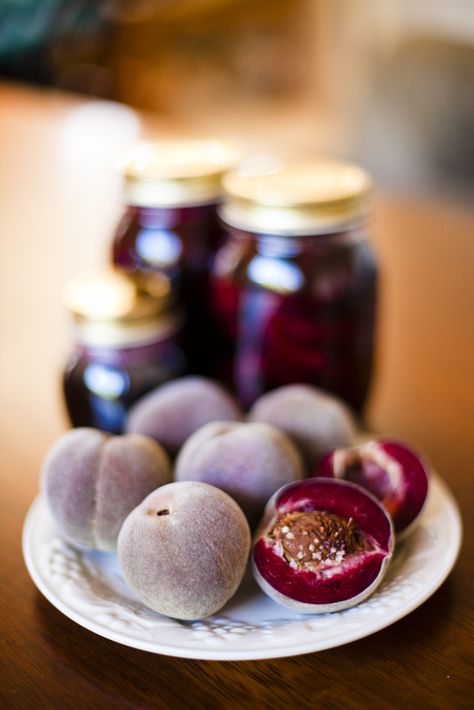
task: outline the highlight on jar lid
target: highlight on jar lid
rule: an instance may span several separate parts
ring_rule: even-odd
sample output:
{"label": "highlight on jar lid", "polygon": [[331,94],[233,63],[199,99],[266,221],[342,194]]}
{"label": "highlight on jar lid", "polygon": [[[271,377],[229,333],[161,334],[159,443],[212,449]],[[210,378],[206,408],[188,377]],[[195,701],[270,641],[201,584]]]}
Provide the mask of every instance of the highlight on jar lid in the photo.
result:
{"label": "highlight on jar lid", "polygon": [[171,139],[157,142],[144,142],[137,145],[126,163],[124,170],[126,196],[129,203],[147,207],[166,207],[181,206],[211,202],[220,199],[222,191],[221,179],[224,172],[236,164],[239,156],[236,146],[224,141],[208,139]]}
{"label": "highlight on jar lid", "polygon": [[166,276],[158,273],[150,274],[127,274],[111,267],[106,267],[98,270],[80,274],[72,279],[66,287],[65,302],[80,330],[84,340],[95,345],[106,345],[119,344],[129,340],[132,328],[137,338],[142,339],[150,338],[156,333],[158,325],[163,326],[164,318],[171,300],[171,284]]}
{"label": "highlight on jar lid", "polygon": [[367,214],[371,183],[369,175],[361,168],[351,163],[330,159],[319,159],[290,162],[271,156],[260,156],[246,160],[223,177],[224,203],[219,212],[225,223],[250,231],[283,234],[314,234],[341,230],[364,219]]}

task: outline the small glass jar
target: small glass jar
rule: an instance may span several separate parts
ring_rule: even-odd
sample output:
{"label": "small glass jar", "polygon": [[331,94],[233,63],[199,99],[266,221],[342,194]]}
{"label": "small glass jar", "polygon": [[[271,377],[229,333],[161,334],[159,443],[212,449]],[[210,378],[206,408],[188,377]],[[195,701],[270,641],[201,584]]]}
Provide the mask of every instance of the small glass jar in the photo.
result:
{"label": "small glass jar", "polygon": [[64,371],[63,388],[66,405],[73,426],[89,426],[120,434],[129,408],[135,401],[155,387],[182,374],[185,370],[184,356],[180,343],[181,318],[173,306],[169,279],[163,275],[130,276],[109,267],[100,271],[78,276],[69,285],[66,292],[66,303],[73,316],[76,327],[76,347]]}
{"label": "small glass jar", "polygon": [[121,269],[164,273],[171,279],[183,307],[185,318],[183,337],[190,371],[201,374],[209,374],[211,360],[210,356],[214,351],[215,330],[209,302],[209,267],[220,241],[222,233],[215,208],[221,200],[221,175],[235,160],[235,150],[225,142],[206,140],[171,140],[166,142],[140,144],[125,169],[125,191],[126,211],[119,225],[113,244],[113,263]]}
{"label": "small glass jar", "polygon": [[371,182],[364,171],[348,163],[327,160],[301,163],[273,163],[268,167],[243,165],[224,177],[225,201],[220,212],[228,236],[215,258],[212,286],[216,314],[225,342],[215,374],[234,388],[244,406],[248,406],[264,392],[285,384],[304,381],[339,395],[359,413],[367,397],[372,369],[377,283],[376,262],[366,238],[367,201]]}

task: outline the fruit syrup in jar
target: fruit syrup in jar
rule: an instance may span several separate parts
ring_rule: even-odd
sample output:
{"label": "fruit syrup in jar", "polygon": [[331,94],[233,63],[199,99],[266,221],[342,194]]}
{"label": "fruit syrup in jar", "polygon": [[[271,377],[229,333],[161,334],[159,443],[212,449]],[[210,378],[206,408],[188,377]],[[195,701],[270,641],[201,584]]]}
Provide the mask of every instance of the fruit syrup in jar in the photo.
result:
{"label": "fruit syrup in jar", "polygon": [[112,259],[116,266],[127,271],[164,273],[169,278],[183,308],[185,322],[182,335],[189,373],[210,375],[213,370],[212,357],[218,351],[217,332],[210,303],[209,276],[211,262],[222,239],[222,228],[217,216],[217,206],[221,198],[221,176],[234,159],[234,148],[220,141],[200,140],[172,140],[165,142],[139,145],[125,169],[125,198],[127,205],[113,242]]}
{"label": "fruit syrup in jar", "polygon": [[370,182],[365,172],[355,166],[337,161],[316,161],[307,163],[283,164],[267,172],[233,171],[224,180],[226,198],[221,213],[228,237],[216,256],[212,281],[213,303],[225,343],[215,374],[234,387],[243,406],[249,406],[261,394],[279,386],[295,382],[306,382],[336,394],[360,414],[368,394],[372,368],[377,289],[377,267],[364,227]]}
{"label": "fruit syrup in jar", "polygon": [[131,276],[111,268],[78,276],[69,284],[66,295],[66,303],[74,318],[76,326],[76,345],[63,373],[63,389],[66,406],[72,425],[94,427],[116,434],[121,433],[130,406],[150,390],[185,373],[185,359],[180,343],[180,330],[182,318],[172,302],[170,281],[165,275]]}

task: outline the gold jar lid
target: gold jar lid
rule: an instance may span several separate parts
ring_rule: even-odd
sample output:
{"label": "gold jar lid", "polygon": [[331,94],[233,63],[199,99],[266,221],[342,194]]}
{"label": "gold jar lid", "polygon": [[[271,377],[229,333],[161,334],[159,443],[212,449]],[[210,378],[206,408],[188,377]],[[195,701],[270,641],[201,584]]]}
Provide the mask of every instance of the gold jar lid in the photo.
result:
{"label": "gold jar lid", "polygon": [[221,179],[224,172],[236,163],[237,157],[236,147],[224,141],[199,139],[173,139],[168,141],[140,143],[133,152],[124,169],[126,200],[131,204],[147,207],[172,207],[176,206],[208,203],[219,199],[222,193]]}
{"label": "gold jar lid", "polygon": [[274,158],[266,160],[244,162],[238,167],[228,172],[223,178],[224,202],[219,212],[223,220],[230,225],[250,231],[279,234],[315,234],[343,230],[365,218],[368,211],[368,199],[371,189],[371,181],[367,173],[357,165],[337,160],[323,159],[294,162],[284,162]]}
{"label": "gold jar lid", "polygon": [[86,344],[98,346],[116,346],[151,341],[170,328],[173,318],[169,308],[171,301],[171,284],[166,276],[158,273],[150,274],[129,274],[109,266],[98,270],[81,274],[72,279],[66,287],[65,302],[78,327],[80,340]]}

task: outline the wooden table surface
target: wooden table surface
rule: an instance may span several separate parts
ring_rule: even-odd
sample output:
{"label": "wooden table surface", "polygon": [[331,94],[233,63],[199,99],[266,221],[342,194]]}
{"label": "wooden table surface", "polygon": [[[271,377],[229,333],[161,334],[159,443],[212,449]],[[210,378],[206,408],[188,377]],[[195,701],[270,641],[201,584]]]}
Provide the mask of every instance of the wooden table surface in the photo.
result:
{"label": "wooden table surface", "polygon": [[81,628],[50,605],[36,589],[25,570],[19,541],[25,513],[38,488],[38,471],[46,449],[66,425],[59,389],[59,374],[71,341],[68,319],[60,300],[66,280],[82,268],[95,265],[106,259],[112,229],[121,209],[115,158],[136,136],[140,122],[130,110],[108,104],[6,85],[0,86],[0,183],[1,451],[1,578],[0,703],[4,708],[147,708],[301,707],[472,708],[473,610],[474,586],[472,520],[474,516],[472,449],[473,413],[474,214],[458,206],[406,197],[384,196],[377,200],[373,227],[374,241],[384,268],[376,377],[367,417],[373,429],[406,437],[425,451],[454,492],[462,511],[465,529],[462,553],[451,576],[425,604],[396,624],[363,640],[328,651],[284,659],[253,662],[201,662],[154,655],[118,645]]}

